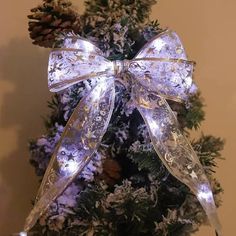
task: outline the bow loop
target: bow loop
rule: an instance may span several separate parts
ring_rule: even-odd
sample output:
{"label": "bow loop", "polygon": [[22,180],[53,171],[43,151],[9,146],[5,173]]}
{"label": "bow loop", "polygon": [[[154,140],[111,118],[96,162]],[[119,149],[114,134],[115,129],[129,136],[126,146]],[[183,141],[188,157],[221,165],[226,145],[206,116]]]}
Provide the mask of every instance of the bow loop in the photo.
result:
{"label": "bow loop", "polygon": [[158,56],[158,58],[167,59],[178,59],[187,60],[187,57],[182,43],[178,35],[174,32],[168,29],[168,30],[162,32],[148,42],[144,46],[137,54],[136,59],[141,58],[154,58]]}
{"label": "bow loop", "polygon": [[144,46],[137,55],[134,59],[129,69],[131,73],[135,74],[136,78],[142,85],[152,89],[152,90],[161,95],[172,100],[181,101],[187,99],[190,89],[192,85],[192,76],[195,63],[187,60],[186,54],[180,39],[176,33],[172,31],[168,30],[160,34],[155,37]]}
{"label": "bow loop", "polygon": [[192,85],[192,81],[193,65],[190,61],[170,61],[172,60],[164,61],[160,60],[157,58],[144,59],[146,58],[138,60],[135,59],[131,64],[129,68],[130,72],[135,75],[135,79],[143,86],[151,90],[156,93],[165,97],[166,98],[180,102],[188,98],[189,91]]}
{"label": "bow loop", "polygon": [[95,78],[101,76],[108,76],[113,74],[113,63],[105,58],[102,53],[100,49],[93,44],[84,39],[74,36],[70,36],[72,37],[67,37],[64,41],[63,47],[58,49],[54,49],[50,54],[49,58],[48,73],[48,83],[50,91],[57,92],[69,87],[84,80]]}

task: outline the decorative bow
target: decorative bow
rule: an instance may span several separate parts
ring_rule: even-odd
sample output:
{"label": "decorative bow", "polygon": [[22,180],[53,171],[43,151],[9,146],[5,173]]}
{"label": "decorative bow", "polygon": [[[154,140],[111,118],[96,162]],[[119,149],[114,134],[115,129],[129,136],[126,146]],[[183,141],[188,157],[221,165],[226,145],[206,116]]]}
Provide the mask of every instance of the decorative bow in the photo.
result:
{"label": "decorative bow", "polygon": [[197,197],[217,232],[221,234],[220,224],[217,217],[216,209],[211,188],[203,169],[192,147],[189,142],[180,131],[176,117],[166,101],[167,98],[179,102],[186,99],[189,90],[192,84],[193,62],[188,61],[180,39],[175,32],[168,30],[155,37],[143,47],[133,60],[110,61],[105,58],[101,50],[88,41],[76,36],[67,36],[64,41],[64,48],[52,50],[49,60],[49,90],[55,93],[87,79],[96,79],[96,84],[78,104],[68,122],[47,169],[38,193],[37,201],[26,222],[25,228],[26,232],[32,227],[49,206],[65,189],[83,169],[89,162],[97,150],[106,131],[114,108],[115,94],[115,84],[117,80],[131,90],[131,99],[146,123],[153,146],[157,154],[171,174],[188,186]]}

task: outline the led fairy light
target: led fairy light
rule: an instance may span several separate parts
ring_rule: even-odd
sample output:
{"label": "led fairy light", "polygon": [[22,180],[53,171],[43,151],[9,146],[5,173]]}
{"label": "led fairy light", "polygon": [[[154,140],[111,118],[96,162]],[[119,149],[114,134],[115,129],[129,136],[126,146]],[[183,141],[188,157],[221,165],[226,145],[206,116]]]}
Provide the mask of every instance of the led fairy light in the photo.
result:
{"label": "led fairy light", "polygon": [[150,128],[155,135],[156,137],[157,135],[158,139],[160,138],[163,133],[162,134],[162,130],[158,123],[150,116],[148,114],[146,118]]}
{"label": "led fairy light", "polygon": [[91,53],[94,49],[94,45],[92,43],[85,41],[83,41],[83,50],[89,53],[90,51]]}
{"label": "led fairy light", "polygon": [[25,232],[20,232],[19,236],[27,236],[27,233]]}
{"label": "led fairy light", "polygon": [[70,160],[70,161],[67,162],[67,170],[68,174],[70,174],[75,173],[78,168],[78,167],[80,163],[78,163],[75,161]]}
{"label": "led fairy light", "polygon": [[12,236],[27,236],[28,235],[29,236],[29,234],[26,233],[28,232],[22,232],[24,231],[17,233],[13,233]]}
{"label": "led fairy light", "polygon": [[161,39],[162,40],[155,41],[153,45],[155,47],[153,48],[157,48],[155,49],[159,51],[162,49],[163,49],[163,48],[166,44],[166,42],[165,41]]}
{"label": "led fairy light", "polygon": [[208,184],[203,184],[199,186],[199,188],[197,196],[198,199],[203,200],[210,203],[212,202],[213,196],[211,189],[210,189]]}

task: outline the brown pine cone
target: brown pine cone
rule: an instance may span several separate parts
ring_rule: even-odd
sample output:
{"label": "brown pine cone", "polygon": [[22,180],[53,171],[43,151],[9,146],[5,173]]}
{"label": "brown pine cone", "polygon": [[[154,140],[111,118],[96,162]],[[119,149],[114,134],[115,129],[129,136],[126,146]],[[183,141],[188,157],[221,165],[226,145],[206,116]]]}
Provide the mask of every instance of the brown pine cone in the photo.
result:
{"label": "brown pine cone", "polygon": [[119,164],[116,160],[112,159],[106,159],[103,164],[103,173],[98,177],[103,180],[109,185],[114,185],[121,177],[121,173],[120,175],[121,169],[121,168]]}
{"label": "brown pine cone", "polygon": [[43,4],[35,8],[31,9],[32,14],[28,15],[29,21],[29,28],[30,36],[34,44],[44,47],[52,47],[56,46],[58,41],[57,38],[61,33],[69,32],[73,31],[75,34],[80,32],[79,16],[77,12],[73,9],[72,4],[69,0],[43,0]]}

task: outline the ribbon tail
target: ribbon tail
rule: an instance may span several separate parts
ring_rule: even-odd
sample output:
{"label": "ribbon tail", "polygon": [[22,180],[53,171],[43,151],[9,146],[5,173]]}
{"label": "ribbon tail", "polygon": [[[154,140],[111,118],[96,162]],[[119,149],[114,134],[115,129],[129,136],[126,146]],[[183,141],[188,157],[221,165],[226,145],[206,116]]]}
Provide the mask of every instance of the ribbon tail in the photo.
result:
{"label": "ribbon tail", "polygon": [[114,82],[112,79],[102,78],[98,84],[93,88],[87,96],[83,98],[75,109],[67,124],[53,155],[43,179],[36,200],[37,201],[26,220],[24,229],[26,232],[30,230],[51,204],[68,186],[74,179],[77,176],[82,172],[84,167],[88,164],[98,148],[103,137],[106,131],[114,108],[115,92]]}
{"label": "ribbon tail", "polygon": [[194,193],[208,216],[210,222],[217,231],[218,235],[222,235],[221,230],[221,226],[218,218],[215,204],[210,184],[204,172],[204,170],[196,154],[188,140],[182,133],[178,127],[178,122],[175,115],[164,98],[154,94],[148,94],[147,96],[143,96],[142,89],[136,91],[136,97],[137,107],[148,128],[152,143],[157,154],[171,174],[190,188],[190,190]]}

